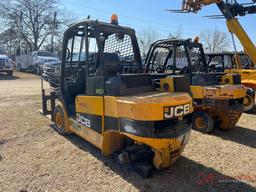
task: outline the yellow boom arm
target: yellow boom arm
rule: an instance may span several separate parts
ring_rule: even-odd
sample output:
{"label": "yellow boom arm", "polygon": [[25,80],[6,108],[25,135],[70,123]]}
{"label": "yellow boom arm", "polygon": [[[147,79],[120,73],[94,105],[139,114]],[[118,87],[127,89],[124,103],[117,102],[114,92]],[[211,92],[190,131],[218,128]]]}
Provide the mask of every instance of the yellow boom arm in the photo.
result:
{"label": "yellow boom arm", "polygon": [[235,34],[244,48],[244,50],[253,62],[255,65],[256,63],[256,48],[254,44],[245,31],[239,22],[238,19],[234,19],[230,20],[227,20],[227,25],[229,32],[231,32]]}
{"label": "yellow boom arm", "polygon": [[245,51],[255,65],[256,65],[256,47],[241,25],[238,20],[235,16],[240,15],[242,16],[246,14],[254,13],[256,12],[256,8],[252,7],[248,9],[246,7],[240,6],[240,8],[244,9],[241,14],[239,11],[242,11],[240,10],[230,9],[230,6],[226,6],[228,5],[222,0],[183,0],[182,11],[195,12],[199,11],[202,7],[203,6],[212,4],[216,3],[225,18],[226,18],[227,22],[228,31],[236,35],[240,42],[243,46]]}

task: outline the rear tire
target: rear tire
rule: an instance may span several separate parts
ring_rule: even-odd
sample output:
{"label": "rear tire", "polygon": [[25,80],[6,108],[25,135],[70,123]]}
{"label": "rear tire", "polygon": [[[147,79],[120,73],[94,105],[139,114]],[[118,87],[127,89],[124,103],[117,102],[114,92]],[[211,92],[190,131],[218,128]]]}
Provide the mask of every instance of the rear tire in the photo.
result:
{"label": "rear tire", "polygon": [[37,64],[36,69],[36,73],[37,75],[41,75],[41,69]]}
{"label": "rear tire", "polygon": [[202,133],[209,133],[213,131],[214,127],[214,121],[212,117],[207,113],[202,111],[197,111],[199,112],[194,112],[193,117],[193,129]]}
{"label": "rear tire", "polygon": [[244,99],[244,112],[246,113],[255,114],[256,112],[255,96],[255,90],[251,88],[247,88],[246,97]]}
{"label": "rear tire", "polygon": [[54,117],[55,129],[59,134],[64,135],[70,134],[71,133],[67,131],[67,127],[66,126],[64,113],[61,107],[60,106],[56,106],[54,110]]}

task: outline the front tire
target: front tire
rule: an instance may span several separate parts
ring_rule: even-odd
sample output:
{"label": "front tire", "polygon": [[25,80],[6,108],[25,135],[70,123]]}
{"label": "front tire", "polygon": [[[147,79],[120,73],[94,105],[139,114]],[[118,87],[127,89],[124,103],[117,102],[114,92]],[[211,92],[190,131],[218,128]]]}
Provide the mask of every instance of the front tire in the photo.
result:
{"label": "front tire", "polygon": [[214,127],[214,121],[212,117],[212,116],[207,113],[202,111],[197,111],[199,112],[194,112],[193,117],[193,129],[202,133],[209,133],[213,131]]}
{"label": "front tire", "polygon": [[252,114],[255,114],[256,112],[255,96],[255,90],[250,88],[248,88],[246,94],[245,98],[244,99],[244,112]]}
{"label": "front tire", "polygon": [[34,67],[34,73],[38,75],[41,75],[41,70],[39,65],[37,63]]}
{"label": "front tire", "polygon": [[66,125],[65,120],[66,122],[64,112],[60,106],[56,106],[54,110],[54,117],[55,129],[59,134],[64,135],[70,134],[69,130],[68,132],[67,129]]}

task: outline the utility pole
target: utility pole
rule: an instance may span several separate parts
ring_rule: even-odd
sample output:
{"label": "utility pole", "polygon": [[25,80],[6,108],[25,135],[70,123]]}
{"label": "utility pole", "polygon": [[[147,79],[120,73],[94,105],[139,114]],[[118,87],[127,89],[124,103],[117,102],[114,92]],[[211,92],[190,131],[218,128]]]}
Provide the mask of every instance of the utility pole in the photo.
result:
{"label": "utility pole", "polygon": [[54,50],[54,45],[53,47],[54,39],[55,29],[57,28],[56,23],[57,12],[54,12],[53,26],[52,30],[51,43],[51,52],[55,51]]}
{"label": "utility pole", "polygon": [[22,27],[23,15],[22,11],[20,11],[19,26],[19,27],[18,31],[19,29],[18,34],[18,45],[17,54],[20,54],[21,50],[21,34],[23,26]]}

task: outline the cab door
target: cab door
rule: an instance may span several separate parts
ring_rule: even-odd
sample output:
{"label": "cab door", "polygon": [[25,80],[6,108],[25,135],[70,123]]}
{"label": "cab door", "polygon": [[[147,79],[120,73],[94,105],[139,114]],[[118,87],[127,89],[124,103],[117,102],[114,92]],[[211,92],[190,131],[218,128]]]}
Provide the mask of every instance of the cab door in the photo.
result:
{"label": "cab door", "polygon": [[[81,127],[80,133],[79,134],[87,140],[100,148],[101,146],[103,128],[104,120],[104,83],[103,73],[97,73],[100,64],[99,57],[99,51],[97,39],[92,27],[87,28],[87,34],[85,34],[84,41],[81,41],[82,45],[81,44],[76,48],[74,45],[73,50],[73,55],[75,50],[80,50],[78,55],[84,55],[84,57],[79,57],[79,62],[84,62],[86,67],[84,74],[79,75],[84,75],[85,79],[84,86],[85,84],[85,92],[76,96],[75,104],[76,112],[76,120],[77,124]],[[83,61],[80,60],[83,59]]]}

